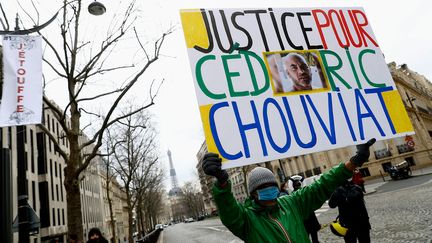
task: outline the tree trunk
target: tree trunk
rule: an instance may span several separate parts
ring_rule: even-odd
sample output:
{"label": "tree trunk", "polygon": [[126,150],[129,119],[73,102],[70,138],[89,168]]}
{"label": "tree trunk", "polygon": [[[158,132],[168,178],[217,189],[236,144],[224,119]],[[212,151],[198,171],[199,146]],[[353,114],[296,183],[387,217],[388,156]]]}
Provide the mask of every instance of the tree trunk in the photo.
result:
{"label": "tree trunk", "polygon": [[111,223],[112,237],[114,240],[114,242],[117,242],[115,226],[114,217],[112,206],[112,202],[110,197],[109,186],[110,183],[109,182],[110,180],[107,172],[107,178],[108,178],[106,182],[107,182],[106,185],[107,198],[109,207],[110,217]]}
{"label": "tree trunk", "polygon": [[[84,236],[83,228],[83,224],[81,210],[81,203],[79,181],[75,178],[72,177],[73,173],[69,172],[65,174],[65,178],[64,183],[66,192],[67,206],[67,214],[68,230],[68,234],[71,235],[75,234],[79,238],[77,239],[82,241]],[[66,171],[70,170],[69,165],[65,168],[65,172]]]}
{"label": "tree trunk", "polygon": [[132,200],[130,196],[130,192],[127,188],[126,190],[127,197],[128,213],[128,222],[129,226],[128,233],[128,242],[134,242],[133,239],[132,234],[133,236],[133,226],[132,228],[133,222],[133,210],[131,200]]}

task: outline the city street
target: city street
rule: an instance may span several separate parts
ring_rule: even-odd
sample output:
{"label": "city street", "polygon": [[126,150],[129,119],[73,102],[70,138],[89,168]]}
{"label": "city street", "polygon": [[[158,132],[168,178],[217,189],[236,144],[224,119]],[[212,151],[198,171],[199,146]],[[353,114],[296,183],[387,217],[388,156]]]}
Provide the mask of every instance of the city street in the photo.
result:
{"label": "city street", "polygon": [[[365,199],[369,214],[372,227],[371,236],[372,242],[381,243],[391,242],[394,243],[422,243],[431,242],[432,236],[432,215],[431,211],[432,205],[431,199],[432,193],[432,174],[415,176],[405,180],[381,182],[383,181],[375,181],[374,183],[381,186],[373,189],[377,191],[366,195]],[[162,236],[159,242],[168,243],[193,242],[204,242],[208,243],[225,242],[242,242],[230,233],[221,223],[219,219],[211,219],[187,224],[181,223],[164,229]],[[343,243],[343,239],[333,235],[328,227],[324,227],[319,233],[320,242]],[[318,218],[321,224],[327,224],[335,218],[337,214],[337,209],[330,209],[319,214]],[[368,188],[374,187],[370,184]]]}

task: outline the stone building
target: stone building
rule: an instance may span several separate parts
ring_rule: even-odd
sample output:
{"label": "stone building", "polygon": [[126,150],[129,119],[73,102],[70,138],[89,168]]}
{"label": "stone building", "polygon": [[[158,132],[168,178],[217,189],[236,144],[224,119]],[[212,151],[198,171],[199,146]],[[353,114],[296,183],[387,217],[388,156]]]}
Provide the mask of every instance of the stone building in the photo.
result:
{"label": "stone building", "polygon": [[[27,182],[28,200],[29,205],[35,212],[40,222],[39,232],[30,237],[30,241],[36,243],[50,242],[55,239],[63,242],[67,242],[67,215],[66,192],[64,185],[64,169],[66,165],[63,159],[54,147],[54,144],[43,130],[47,129],[55,136],[60,147],[67,151],[69,147],[69,143],[63,135],[63,131],[59,123],[50,109],[46,108],[44,111],[42,124],[24,126],[24,153]],[[86,239],[88,230],[92,227],[99,227],[104,228],[102,205],[101,186],[97,164],[100,158],[96,158],[90,165],[87,170],[82,173],[82,179],[80,184],[84,233],[85,240]],[[20,135],[17,127],[4,127],[0,129],[0,147],[10,155],[6,162],[4,155],[0,156],[0,163],[9,163],[11,170],[11,205],[11,214],[14,219],[18,213],[18,193],[17,182],[18,178],[17,165],[18,150],[17,137]],[[18,233],[14,232],[12,242],[18,242]],[[0,201],[0,207],[3,207],[5,200]],[[87,139],[83,136],[80,140],[84,141]]]}

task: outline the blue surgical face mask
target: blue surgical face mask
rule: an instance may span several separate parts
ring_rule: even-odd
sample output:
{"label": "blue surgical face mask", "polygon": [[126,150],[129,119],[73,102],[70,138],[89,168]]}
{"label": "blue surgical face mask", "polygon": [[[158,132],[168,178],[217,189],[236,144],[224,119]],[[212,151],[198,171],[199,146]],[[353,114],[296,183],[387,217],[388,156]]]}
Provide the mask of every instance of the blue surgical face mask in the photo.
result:
{"label": "blue surgical face mask", "polygon": [[258,198],[258,200],[263,201],[275,200],[277,197],[279,193],[279,191],[278,187],[274,186],[269,186],[271,187],[262,188],[264,189],[257,190]]}

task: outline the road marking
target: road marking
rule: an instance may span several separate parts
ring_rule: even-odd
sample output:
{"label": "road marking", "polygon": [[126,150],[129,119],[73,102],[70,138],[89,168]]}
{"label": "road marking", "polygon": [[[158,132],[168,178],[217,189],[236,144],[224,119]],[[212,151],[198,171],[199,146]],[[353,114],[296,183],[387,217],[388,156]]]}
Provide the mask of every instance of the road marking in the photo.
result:
{"label": "road marking", "polygon": [[[215,227],[201,227],[199,228],[204,228],[216,231],[221,232],[228,232],[230,231],[226,230],[219,229]],[[222,225],[221,227],[223,227]]]}

